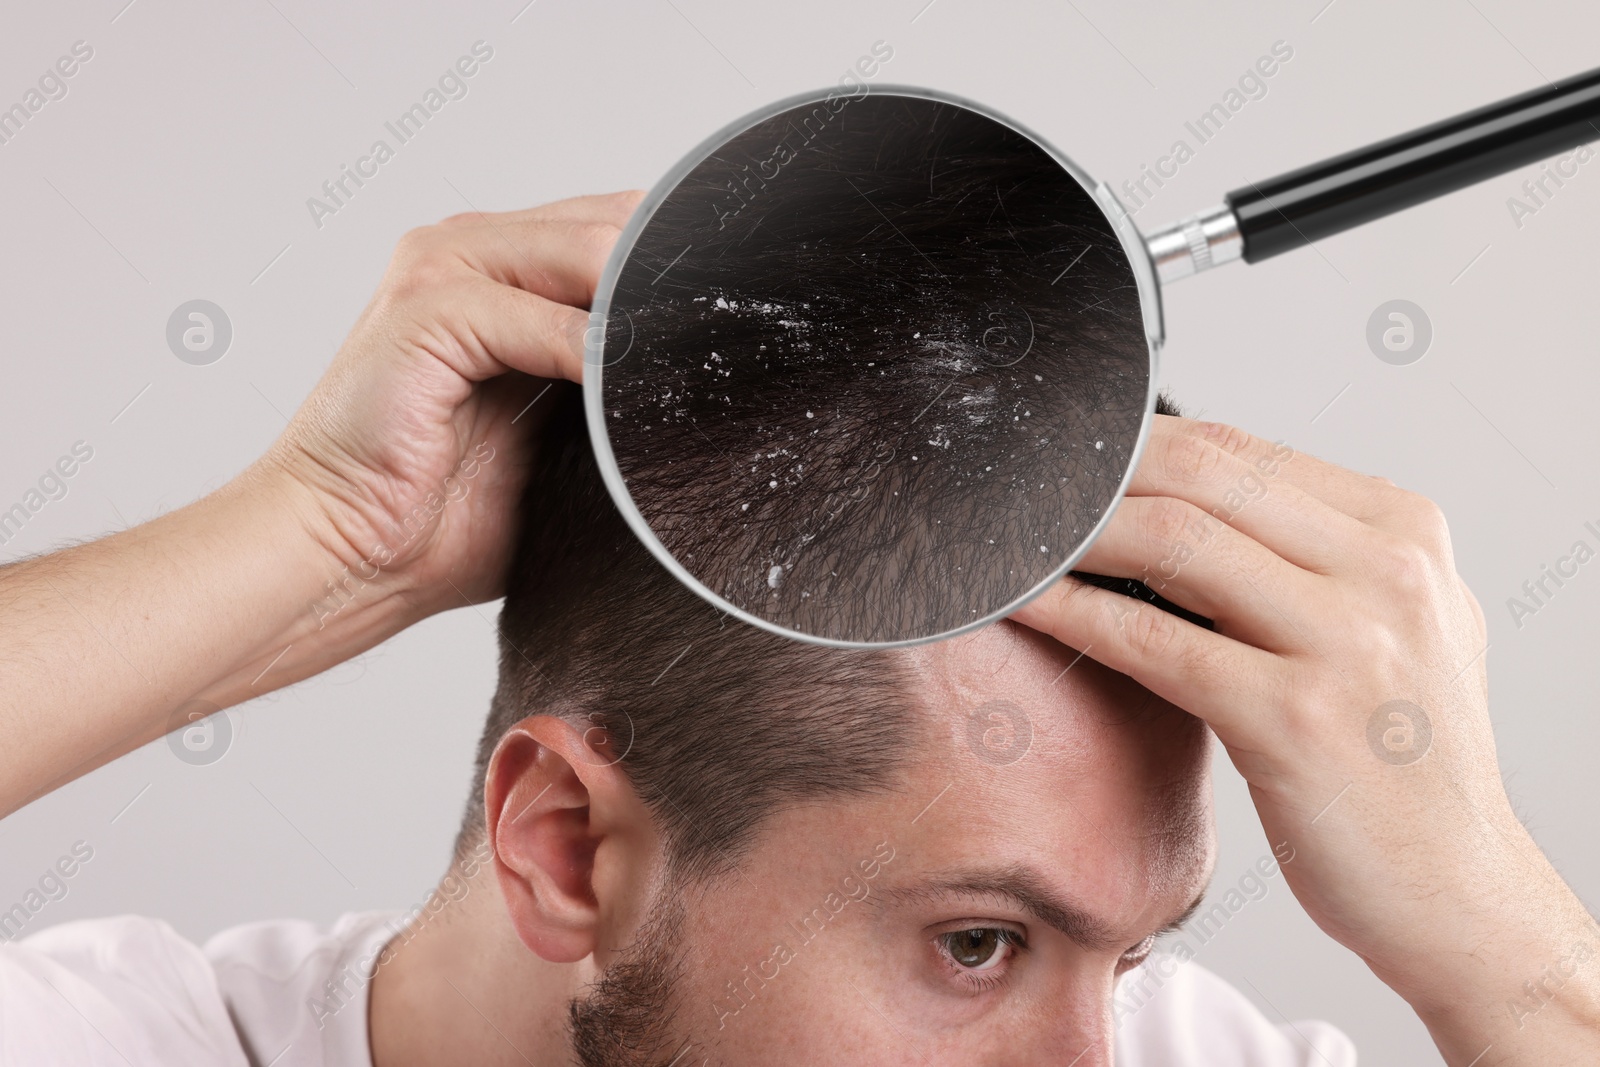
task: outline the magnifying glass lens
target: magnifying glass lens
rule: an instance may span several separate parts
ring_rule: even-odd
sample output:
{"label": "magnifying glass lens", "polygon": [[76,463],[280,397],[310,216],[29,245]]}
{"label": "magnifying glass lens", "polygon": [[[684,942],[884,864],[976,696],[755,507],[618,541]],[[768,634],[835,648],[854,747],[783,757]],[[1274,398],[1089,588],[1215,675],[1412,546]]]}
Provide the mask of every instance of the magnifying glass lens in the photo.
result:
{"label": "magnifying glass lens", "polygon": [[604,434],[627,498],[618,501],[653,549],[710,599],[758,625],[829,644],[902,644],[947,635],[993,619],[1066,568],[1117,497],[1148,410],[1151,358],[1135,275],[1115,231],[1089,190],[1052,153],[1008,125],[968,108],[934,99],[876,92],[809,102],[762,119],[705,153],[656,200],[615,278],[597,363]]}

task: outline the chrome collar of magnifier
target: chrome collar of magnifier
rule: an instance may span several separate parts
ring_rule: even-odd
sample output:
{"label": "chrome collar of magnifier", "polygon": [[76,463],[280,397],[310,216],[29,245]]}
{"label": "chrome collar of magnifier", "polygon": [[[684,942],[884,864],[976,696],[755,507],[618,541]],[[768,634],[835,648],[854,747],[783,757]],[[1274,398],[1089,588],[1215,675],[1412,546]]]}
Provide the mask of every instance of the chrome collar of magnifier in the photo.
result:
{"label": "chrome collar of magnifier", "polygon": [[1145,237],[1145,244],[1160,282],[1166,284],[1242,258],[1244,253],[1244,239],[1237,217],[1227,203],[1222,203]]}

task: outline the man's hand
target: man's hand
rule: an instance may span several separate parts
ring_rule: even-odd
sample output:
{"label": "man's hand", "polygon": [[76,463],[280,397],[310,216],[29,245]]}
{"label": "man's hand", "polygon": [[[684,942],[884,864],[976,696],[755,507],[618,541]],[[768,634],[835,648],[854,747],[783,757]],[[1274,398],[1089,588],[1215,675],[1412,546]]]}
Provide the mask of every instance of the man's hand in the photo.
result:
{"label": "man's hand", "polygon": [[586,312],[605,261],[641,192],[574,198],[519,213],[458,215],[404,236],[382,283],[328,371],[261,465],[315,490],[316,516],[327,547],[364,581],[375,579],[417,601],[419,614],[496,597],[511,548],[514,511],[525,476],[530,436],[548,407],[535,402],[554,377],[581,381]]}
{"label": "man's hand", "polygon": [[324,377],[267,455],[228,484],[182,509],[95,541],[0,568],[0,808],[0,816],[101,764],[203,716],[315,674],[366,650],[431,612],[498,596],[509,556],[540,393],[556,378],[581,379],[586,313],[606,258],[640,193],[576,198],[520,213],[461,215],[405,236],[377,293]]}
{"label": "man's hand", "polygon": [[1484,613],[1455,570],[1446,523],[1436,505],[1383,479],[1359,475],[1225,426],[1159,416],[1127,496],[1081,564],[1085,571],[1141,579],[1164,598],[1216,621],[1214,633],[1146,604],[1068,578],[1013,616],[1100,661],[1208,722],[1247,781],[1270,842],[1295,849],[1284,874],[1304,908],[1325,931],[1358,954],[1418,1011],[1452,1065],[1600,1063],[1600,931],[1516,819],[1499,776],[1488,710]]}

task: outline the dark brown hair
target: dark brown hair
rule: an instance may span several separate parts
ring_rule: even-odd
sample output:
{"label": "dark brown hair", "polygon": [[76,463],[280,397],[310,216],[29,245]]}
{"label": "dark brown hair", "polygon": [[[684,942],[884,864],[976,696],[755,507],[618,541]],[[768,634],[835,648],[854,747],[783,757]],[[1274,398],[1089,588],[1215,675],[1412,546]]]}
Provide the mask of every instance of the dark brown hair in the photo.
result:
{"label": "dark brown hair", "polygon": [[577,390],[559,386],[552,416],[543,428],[521,508],[521,527],[501,614],[499,683],[479,748],[473,793],[457,849],[472,847],[482,832],[482,793],[488,761],[505,730],[527,715],[550,712],[598,727],[660,825],[677,868],[692,876],[728,868],[764,816],[785,801],[870,791],[892,785],[892,770],[911,744],[913,687],[904,658],[885,651],[832,649],[793,641],[726,616],[680,583],[644,547],[612,503],[597,470]]}

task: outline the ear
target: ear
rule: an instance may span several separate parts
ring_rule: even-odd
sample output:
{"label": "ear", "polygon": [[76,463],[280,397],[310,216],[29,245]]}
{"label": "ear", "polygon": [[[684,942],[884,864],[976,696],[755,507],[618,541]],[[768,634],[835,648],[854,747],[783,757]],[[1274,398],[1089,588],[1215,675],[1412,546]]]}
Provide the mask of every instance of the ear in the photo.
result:
{"label": "ear", "polygon": [[563,964],[582,960],[615,940],[607,927],[637,915],[660,855],[652,818],[609,749],[604,731],[594,726],[584,731],[558,717],[542,715],[523,719],[507,731],[493,752],[485,780],[485,819],[496,875],[512,923],[524,944],[542,959]]}

